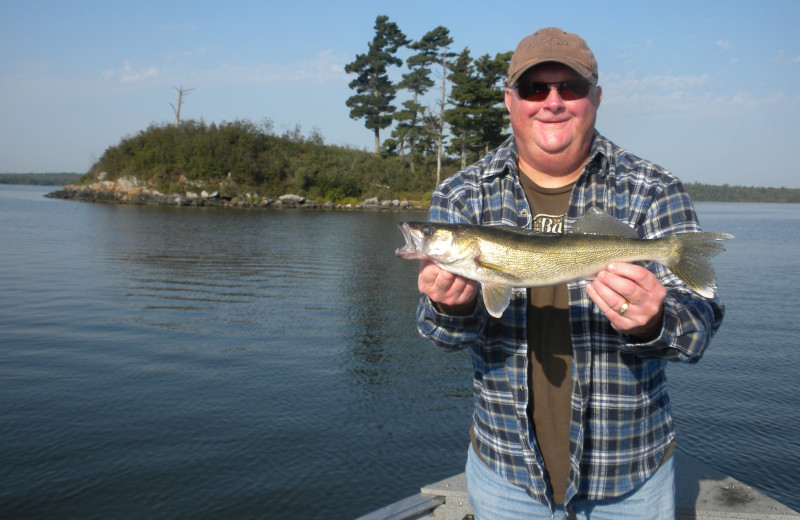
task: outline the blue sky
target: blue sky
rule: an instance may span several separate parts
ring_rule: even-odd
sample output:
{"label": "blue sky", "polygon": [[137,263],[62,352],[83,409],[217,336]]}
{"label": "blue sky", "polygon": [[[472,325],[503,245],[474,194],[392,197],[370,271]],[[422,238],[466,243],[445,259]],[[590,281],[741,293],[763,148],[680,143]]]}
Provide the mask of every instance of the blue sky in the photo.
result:
{"label": "blue sky", "polygon": [[60,2],[5,0],[0,8],[0,172],[86,171],[108,147],[152,124],[172,121],[177,86],[192,89],[182,107],[182,118],[211,122],[272,119],[277,134],[300,125],[305,136],[316,127],[327,143],[372,149],[373,136],[360,121],[350,119],[345,101],[352,93],[344,65],[366,51],[377,15],[387,14],[409,38],[416,39],[439,25],[449,28],[457,52],[468,46],[473,57],[512,50],[520,39],[539,28],[554,25],[584,36],[598,59],[604,95],[598,118],[598,130],[616,143],[671,170],[685,181],[735,185],[800,187],[800,167],[795,157],[800,144],[800,2],[796,0],[722,1],[545,2],[532,0],[503,2],[412,0],[390,2],[346,0],[334,2],[289,1],[159,2],[144,1]]}

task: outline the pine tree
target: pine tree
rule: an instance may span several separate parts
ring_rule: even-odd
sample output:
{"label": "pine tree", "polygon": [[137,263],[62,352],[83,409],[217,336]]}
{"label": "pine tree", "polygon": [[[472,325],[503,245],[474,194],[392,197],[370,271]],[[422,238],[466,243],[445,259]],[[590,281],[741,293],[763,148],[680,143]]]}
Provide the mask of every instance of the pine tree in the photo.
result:
{"label": "pine tree", "polygon": [[387,66],[402,66],[403,61],[395,56],[399,48],[407,44],[408,40],[395,23],[389,21],[389,17],[381,15],[376,18],[374,39],[369,43],[368,53],[357,55],[355,61],[345,66],[345,72],[358,75],[355,79],[349,83],[349,87],[356,91],[356,95],[350,97],[346,102],[352,119],[364,119],[366,128],[372,130],[375,136],[375,154],[380,151],[380,130],[391,125],[396,108],[392,105],[397,89],[388,77]]}
{"label": "pine tree", "polygon": [[475,60],[470,59],[469,49],[465,49],[454,62],[450,76],[452,86],[449,102],[454,107],[446,111],[445,118],[452,132],[451,145],[448,149],[450,153],[460,155],[462,168],[466,167],[467,163],[477,160],[479,152],[488,153],[489,149],[501,144],[506,137],[506,113],[502,83],[512,53],[497,54],[493,59],[486,54]]}
{"label": "pine tree", "polygon": [[435,121],[436,125],[434,129],[437,147],[437,159],[436,184],[438,185],[441,180],[441,168],[442,158],[444,151],[444,135],[445,113],[447,86],[447,78],[451,60],[457,55],[448,51],[449,45],[453,44],[453,39],[449,35],[449,30],[441,26],[433,31],[438,31],[436,37],[436,42],[435,61],[436,65],[441,67],[440,80],[441,78],[441,94],[438,106],[438,113],[433,113],[429,115],[429,120]]}
{"label": "pine tree", "polygon": [[507,111],[504,101],[504,85],[512,53],[497,53],[494,58],[490,58],[488,54],[482,56],[474,61],[475,69],[479,82],[476,103],[479,108],[475,121],[484,153],[501,144],[506,138],[506,115]]}
{"label": "pine tree", "polygon": [[393,135],[403,142],[407,142],[411,155],[410,168],[414,174],[414,156],[418,150],[417,143],[421,140],[426,141],[432,129],[425,122],[425,107],[419,103],[419,97],[425,93],[435,84],[431,77],[431,66],[436,64],[439,60],[439,54],[453,42],[446,27],[439,26],[425,34],[419,41],[411,43],[408,47],[419,52],[406,60],[409,70],[398,86],[412,92],[413,98],[403,103],[404,109],[396,114],[395,118],[399,123]]}
{"label": "pine tree", "polygon": [[478,88],[472,59],[470,55],[469,48],[465,48],[453,63],[449,77],[452,86],[448,102],[454,107],[445,111],[445,119],[449,126],[451,134],[450,145],[447,149],[449,153],[460,156],[461,160],[461,169],[467,168],[467,160],[479,141],[474,121],[477,108],[475,92]]}

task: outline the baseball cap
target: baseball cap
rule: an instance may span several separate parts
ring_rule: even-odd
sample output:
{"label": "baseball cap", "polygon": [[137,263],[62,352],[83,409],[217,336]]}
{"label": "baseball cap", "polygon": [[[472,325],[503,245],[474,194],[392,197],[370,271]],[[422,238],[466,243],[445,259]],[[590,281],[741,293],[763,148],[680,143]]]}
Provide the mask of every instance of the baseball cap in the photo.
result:
{"label": "baseball cap", "polygon": [[598,77],[598,69],[596,59],[584,39],[576,34],[567,32],[557,27],[550,27],[539,30],[521,40],[511,58],[508,75],[508,86],[514,86],[523,73],[533,66],[547,62],[555,62],[563,64],[573,69],[586,79],[596,84]]}

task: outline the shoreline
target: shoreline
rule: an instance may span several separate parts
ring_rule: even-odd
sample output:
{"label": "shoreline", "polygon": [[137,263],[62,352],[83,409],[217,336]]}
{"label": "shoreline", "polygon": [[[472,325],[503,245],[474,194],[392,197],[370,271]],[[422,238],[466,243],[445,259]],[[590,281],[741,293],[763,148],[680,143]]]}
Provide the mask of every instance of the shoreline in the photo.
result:
{"label": "shoreline", "polygon": [[101,181],[88,185],[68,185],[58,190],[44,194],[48,198],[99,203],[188,207],[270,208],[277,209],[296,208],[300,209],[351,210],[412,210],[427,211],[428,207],[419,202],[398,199],[386,200],[374,197],[355,204],[335,204],[330,201],[320,203],[302,196],[290,193],[276,198],[264,197],[249,193],[244,195],[228,196],[221,195],[219,191],[208,193],[204,191],[200,193],[187,192],[183,195],[177,194],[164,194],[156,190],[130,183]]}

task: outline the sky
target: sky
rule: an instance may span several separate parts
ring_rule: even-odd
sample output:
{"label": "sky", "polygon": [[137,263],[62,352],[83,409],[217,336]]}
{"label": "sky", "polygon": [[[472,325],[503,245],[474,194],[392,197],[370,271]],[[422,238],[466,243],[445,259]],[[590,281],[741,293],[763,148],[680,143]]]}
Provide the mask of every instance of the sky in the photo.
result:
{"label": "sky", "polygon": [[[467,46],[474,58],[513,50],[520,39],[542,27],[557,26],[584,37],[598,60],[603,97],[596,127],[607,139],[670,170],[685,182],[800,188],[800,166],[795,158],[800,144],[800,0],[616,1],[515,1],[439,0],[237,1],[73,1],[5,0],[0,7],[0,173],[86,172],[106,149],[152,125],[173,122],[178,87],[186,90],[180,117],[216,123],[241,119],[258,123],[270,119],[277,134],[300,128],[304,136],[317,131],[326,143],[372,150],[374,137],[361,120],[351,120],[345,102],[353,93],[343,67],[368,49],[377,15],[386,15],[413,41],[437,26],[445,26],[454,40],[451,50],[458,53]],[[406,69],[392,67],[391,75],[396,81]],[[433,92],[424,101],[433,106]],[[408,99],[400,92],[396,104]]]}

